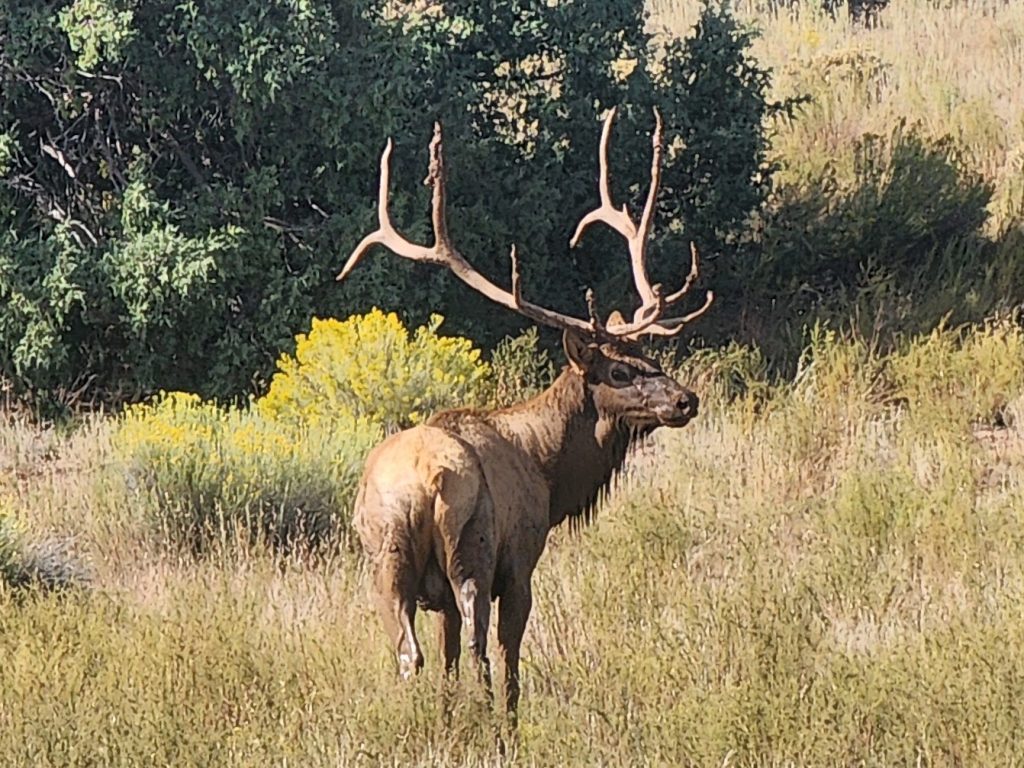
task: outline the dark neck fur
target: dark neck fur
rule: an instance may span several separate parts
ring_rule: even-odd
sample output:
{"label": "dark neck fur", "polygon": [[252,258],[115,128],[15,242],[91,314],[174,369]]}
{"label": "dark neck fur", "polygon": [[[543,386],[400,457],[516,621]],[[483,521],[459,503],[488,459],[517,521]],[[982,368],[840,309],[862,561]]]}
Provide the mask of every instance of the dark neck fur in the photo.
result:
{"label": "dark neck fur", "polygon": [[596,503],[616,472],[622,465],[635,434],[618,421],[600,417],[582,375],[567,367],[548,389],[528,401],[482,415],[505,437],[535,459],[548,482],[550,493],[550,523],[553,528],[567,517],[589,519]]}

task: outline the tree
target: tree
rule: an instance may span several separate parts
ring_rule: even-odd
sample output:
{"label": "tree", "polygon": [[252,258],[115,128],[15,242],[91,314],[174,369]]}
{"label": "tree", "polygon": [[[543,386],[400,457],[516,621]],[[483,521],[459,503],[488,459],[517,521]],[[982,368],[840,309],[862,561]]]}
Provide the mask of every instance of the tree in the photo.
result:
{"label": "tree", "polygon": [[692,38],[660,48],[647,30],[643,1],[551,4],[543,0],[451,1],[400,13],[382,0],[174,0],[89,0],[27,4],[0,0],[0,282],[0,374],[24,393],[58,394],[83,385],[102,397],[132,397],[162,387],[228,398],[263,386],[277,356],[315,316],[345,316],[377,306],[401,311],[407,322],[422,323],[433,310],[448,316],[451,329],[489,344],[516,327],[515,317],[497,317],[439,271],[378,257],[340,289],[332,278],[359,234],[372,223],[378,156],[387,135],[396,137],[392,205],[397,223],[413,238],[428,232],[426,191],[418,186],[433,120],[444,120],[450,149],[451,229],[464,251],[497,280],[506,279],[508,246],[518,243],[527,292],[554,306],[579,306],[587,284],[609,303],[621,293],[629,272],[614,240],[591,235],[577,253],[567,251],[571,224],[594,202],[594,142],[604,109],[620,106],[613,170],[617,199],[632,204],[648,171],[653,105],[662,108],[670,142],[660,214],[681,225],[658,236],[655,273],[669,284],[682,278],[691,237],[709,257],[733,250],[748,216],[765,198],[768,177],[762,132],[768,76],[746,57],[749,35],[723,9],[709,3]]}

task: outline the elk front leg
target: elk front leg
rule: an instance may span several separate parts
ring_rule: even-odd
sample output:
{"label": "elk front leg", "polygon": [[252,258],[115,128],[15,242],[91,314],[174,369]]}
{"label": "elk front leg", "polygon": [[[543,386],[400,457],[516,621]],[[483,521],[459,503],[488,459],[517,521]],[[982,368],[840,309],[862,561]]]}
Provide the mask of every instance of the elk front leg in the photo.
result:
{"label": "elk front leg", "polygon": [[513,725],[517,724],[517,710],[520,694],[519,662],[522,640],[532,604],[532,595],[529,583],[524,587],[513,587],[501,596],[499,603],[498,632],[498,639],[505,666],[505,688],[506,708]]}

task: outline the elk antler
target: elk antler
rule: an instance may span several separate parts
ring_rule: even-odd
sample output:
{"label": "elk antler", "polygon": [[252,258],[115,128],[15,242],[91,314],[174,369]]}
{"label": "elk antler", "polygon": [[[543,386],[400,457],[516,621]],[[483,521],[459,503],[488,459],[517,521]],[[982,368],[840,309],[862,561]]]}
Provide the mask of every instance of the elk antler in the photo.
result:
{"label": "elk antler", "polygon": [[594,337],[613,341],[635,340],[644,335],[672,336],[678,334],[687,323],[703,314],[714,298],[709,290],[704,306],[688,315],[662,320],[664,311],[688,293],[699,272],[699,260],[696,248],[691,245],[692,259],[690,272],[681,289],[667,297],[662,296],[660,285],[651,286],[646,273],[646,251],[660,175],[662,125],[659,112],[655,111],[654,153],[651,172],[652,182],[639,226],[631,220],[625,207],[620,211],[612,206],[608,183],[607,148],[614,113],[613,109],[605,120],[599,151],[601,205],[582,219],[569,245],[574,246],[590,223],[603,221],[628,241],[635,284],[642,303],[629,324],[615,311],[604,324],[599,320],[592,291],[587,292],[588,320],[565,315],[536,305],[522,298],[520,276],[515,246],[511,248],[511,292],[499,287],[474,269],[452,244],[447,229],[445,200],[446,192],[441,123],[435,123],[430,155],[429,173],[424,183],[432,187],[432,219],[435,242],[432,248],[415,244],[400,235],[392,225],[388,210],[389,177],[392,143],[389,138],[381,157],[378,205],[378,228],[362,239],[348,259],[337,279],[344,280],[373,245],[384,245],[398,255],[411,260],[447,266],[461,280],[493,301],[538,323],[561,329],[571,328]]}
{"label": "elk antler", "polygon": [[[611,316],[605,328],[608,334],[618,338],[634,340],[644,335],[673,336],[681,332],[685,325],[703,314],[710,306],[715,295],[710,290],[702,307],[684,316],[662,319],[664,312],[683,298],[689,291],[699,274],[699,256],[695,245],[691,243],[691,269],[681,288],[667,297],[663,296],[660,284],[651,285],[646,271],[646,253],[660,178],[662,146],[662,121],[659,111],[655,109],[655,128],[652,139],[653,151],[651,170],[651,182],[643,211],[638,225],[630,218],[626,205],[618,210],[612,202],[609,189],[607,151],[612,125],[616,111],[613,107],[605,119],[598,151],[600,205],[581,219],[570,242],[570,247],[576,246],[587,227],[596,222],[604,222],[625,239],[629,250],[634,282],[642,304],[635,312],[631,323],[613,322]],[[613,316],[616,321],[620,318],[616,312]]]}
{"label": "elk antler", "polygon": [[521,283],[515,246],[511,250],[511,292],[500,288],[474,269],[452,244],[447,230],[445,200],[445,175],[441,123],[435,123],[433,139],[430,144],[430,165],[425,184],[432,186],[432,216],[435,244],[431,247],[420,246],[407,240],[393,228],[388,211],[389,165],[392,143],[389,139],[381,157],[380,167],[381,171],[378,205],[378,229],[364,237],[350,256],[337,278],[340,281],[346,278],[369,249],[376,244],[384,245],[398,255],[411,260],[445,265],[460,279],[472,288],[497,303],[521,314],[535,322],[561,329],[571,328],[592,335],[602,335],[596,316],[592,315],[590,321],[561,314],[524,300],[521,294]]}

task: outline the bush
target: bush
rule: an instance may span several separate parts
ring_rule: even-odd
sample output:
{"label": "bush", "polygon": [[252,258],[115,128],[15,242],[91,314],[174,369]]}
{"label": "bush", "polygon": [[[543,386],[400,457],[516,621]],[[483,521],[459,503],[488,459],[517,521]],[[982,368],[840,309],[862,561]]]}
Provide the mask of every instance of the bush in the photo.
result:
{"label": "bush", "polygon": [[11,508],[0,497],[0,586],[18,590],[33,588],[43,591],[57,591],[86,584],[89,577],[81,563],[71,556],[64,542],[53,539],[39,542],[27,540],[23,526]]}
{"label": "bush", "polygon": [[824,292],[830,288],[855,285],[866,268],[876,264],[903,279],[917,277],[920,264],[931,253],[955,240],[979,239],[992,189],[976,174],[966,168],[952,139],[933,140],[923,136],[919,128],[900,125],[887,136],[864,135],[853,147],[850,173],[841,170],[842,157],[825,169],[823,179],[816,174],[794,183],[782,193],[784,202],[766,232],[764,267],[771,270],[776,280],[800,281]]}
{"label": "bush", "polygon": [[766,359],[759,348],[744,346],[733,342],[722,348],[708,348],[696,350],[683,361],[676,371],[677,378],[691,386],[698,392],[703,408],[727,406],[738,401],[755,413],[770,400],[775,390]]}
{"label": "bush", "polygon": [[269,418],[310,425],[329,423],[339,418],[365,419],[390,431],[417,424],[441,408],[483,404],[489,383],[490,369],[468,339],[436,335],[444,318],[434,314],[427,325],[417,328],[411,337],[397,316],[376,309],[365,315],[351,317],[344,321],[314,319],[310,333],[298,335],[295,356],[282,355],[268,393],[256,403],[260,413]]}
{"label": "bush", "polygon": [[12,512],[0,500],[0,584],[11,586],[20,582],[21,538],[21,533],[17,526]]}
{"label": "bush", "polygon": [[973,424],[1002,425],[1009,420],[1005,409],[1024,393],[1024,330],[1009,317],[995,319],[970,331],[940,327],[929,334],[916,339],[888,361],[889,372],[899,396],[917,418],[945,424],[969,426]]}
{"label": "bush", "polygon": [[805,330],[820,321],[838,329],[852,328],[857,335],[884,344],[887,350],[898,336],[928,332],[945,316],[955,325],[980,321],[1004,302],[1020,269],[1018,257],[1007,250],[1003,254],[985,234],[986,208],[992,193],[992,186],[965,165],[956,144],[949,138],[931,139],[919,127],[900,124],[888,136],[863,135],[849,151],[839,153],[823,168],[790,168],[788,183],[780,190],[778,206],[768,214],[760,248],[742,294],[741,335],[759,342],[770,358],[788,374],[793,370],[794,351],[806,344]]}
{"label": "bush", "polygon": [[491,398],[496,405],[505,406],[524,401],[538,394],[552,384],[557,374],[556,368],[547,351],[539,346],[539,333],[534,326],[519,335],[503,339],[492,353],[491,362],[493,382],[493,393]]}
{"label": "bush", "polygon": [[239,542],[261,541],[286,548],[299,542],[319,544],[343,532],[365,455],[380,438],[380,429],[363,420],[336,413],[329,424],[314,419],[307,423],[270,420],[256,410],[222,408],[190,394],[168,392],[145,404],[130,406],[121,417],[113,443],[125,466],[129,485],[139,493],[150,514],[150,521],[168,542],[201,551],[216,543],[229,546]]}
{"label": "bush", "polygon": [[383,437],[381,432],[417,423],[441,407],[482,403],[491,390],[490,369],[467,339],[437,336],[440,315],[410,335],[395,314],[374,311],[342,321],[314,320],[311,332],[298,338],[296,356],[283,355],[269,392],[246,409],[220,406],[193,394],[167,393],[149,402],[128,407],[121,416],[114,441],[131,486],[139,492],[153,524],[169,542],[197,550],[259,540],[276,547],[322,543],[347,530],[348,516],[365,455]]}
{"label": "bush", "polygon": [[660,233],[651,269],[676,283],[688,268],[687,251],[672,244],[692,236],[710,254],[725,246],[768,192],[762,118],[773,109],[764,99],[769,77],[747,55],[750,38],[717,4],[709,4],[691,42],[658,51],[643,0],[585,3],[447,0],[422,13],[396,14],[389,0],[331,0],[212,3],[86,1],[25,4],[2,0],[0,10],[0,294],[0,375],[18,391],[60,399],[84,387],[88,396],[134,399],[161,389],[194,391],[223,399],[262,389],[278,355],[313,316],[344,316],[376,306],[400,308],[406,323],[421,324],[439,307],[456,332],[489,344],[522,327],[515,313],[501,313],[439,269],[376,256],[340,288],[332,279],[347,252],[373,224],[379,152],[387,135],[395,136],[393,219],[412,239],[426,238],[425,191],[415,185],[434,118],[444,120],[450,148],[449,219],[457,242],[485,274],[507,274],[508,245],[521,246],[525,289],[536,302],[582,313],[582,284],[612,298],[629,289],[628,262],[615,238],[594,234],[579,259],[567,254],[570,227],[595,202],[594,153],[602,110],[621,105],[615,140],[615,184],[619,201],[636,205],[649,169],[651,106],[662,107],[668,141],[691,148],[667,153],[660,213],[687,221],[687,232]]}

